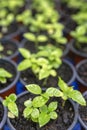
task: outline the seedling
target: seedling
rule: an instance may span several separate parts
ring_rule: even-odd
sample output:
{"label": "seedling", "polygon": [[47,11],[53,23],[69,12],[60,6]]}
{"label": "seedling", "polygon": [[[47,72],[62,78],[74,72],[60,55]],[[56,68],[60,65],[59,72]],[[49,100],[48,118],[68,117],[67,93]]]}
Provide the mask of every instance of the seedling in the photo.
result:
{"label": "seedling", "polygon": [[87,19],[87,15],[86,11],[84,12],[85,11],[80,11],[76,14],[72,15],[72,19],[75,21],[76,21],[77,24],[81,25],[86,23]]}
{"label": "seedling", "polygon": [[85,0],[78,0],[80,1],[76,0],[68,0],[70,1],[66,0],[61,0],[66,3],[67,3],[68,7],[71,8],[82,10],[84,10],[86,8],[87,10],[87,2],[86,4]]}
{"label": "seedling", "polygon": [[63,36],[63,32],[64,26],[60,23],[56,22],[51,24],[46,24],[45,27],[46,32],[47,30],[48,36],[48,37],[54,41],[56,43],[53,43],[57,45],[56,46],[60,45],[61,43],[63,45],[67,43],[67,39]]}
{"label": "seedling", "polygon": [[[60,90],[56,88],[50,87],[45,91],[43,92],[40,87],[41,86],[39,86],[35,84],[26,85],[26,89],[31,93],[35,95],[36,95],[32,100],[32,97],[24,102],[25,109],[23,110],[23,114],[24,118],[26,118],[28,120],[33,120],[31,121],[35,122],[39,124],[39,127],[42,127],[48,123],[51,119],[54,120],[58,118],[58,112],[56,112],[56,109],[58,109],[58,101],[51,101],[48,105],[49,100],[53,97],[59,98],[60,96],[64,102],[68,99],[70,98],[74,101],[84,106],[86,106],[86,102],[84,98],[80,92],[76,90],[73,90],[73,87],[68,87],[66,83],[60,78],[59,77],[59,81],[58,83]],[[7,107],[10,112],[11,113],[7,116],[10,116],[10,118],[14,118],[19,116],[19,111],[17,106],[15,102],[17,98],[18,97],[14,94],[12,94],[7,97],[6,98],[3,102],[3,104]],[[65,105],[64,103],[63,105]]]}
{"label": "seedling", "polygon": [[34,42],[37,50],[38,50],[39,43],[44,42],[46,42],[48,39],[46,35],[37,35],[33,33],[25,33],[24,36],[27,40]]}
{"label": "seedling", "polygon": [[0,3],[1,1],[0,6],[0,8],[7,8],[5,9],[9,10],[13,12],[18,11],[16,10],[24,5],[24,0],[18,1],[17,0],[15,1],[8,0],[8,2],[6,1],[1,0]]}
{"label": "seedling", "polygon": [[19,13],[16,17],[16,19],[18,22],[22,22],[25,26],[29,26],[31,22],[32,18],[32,15],[31,10],[25,9],[27,10],[24,10],[20,15]]}
{"label": "seedling", "polygon": [[3,84],[7,82],[7,79],[12,77],[12,74],[3,68],[0,68],[0,82]]}
{"label": "seedling", "polygon": [[[19,50],[22,55],[24,58],[24,59],[18,66],[18,70],[21,71],[25,70],[26,69],[31,68],[34,73],[39,80],[46,78],[50,75],[55,76],[56,76],[56,72],[54,68],[55,67],[53,63],[53,65],[51,65],[49,60],[44,57],[38,56],[41,54],[36,53],[38,54],[32,54],[27,50],[23,48],[20,48]],[[57,66],[59,66],[58,64]]]}
{"label": "seedling", "polygon": [[82,24],[84,25],[79,25],[76,29],[76,30],[71,32],[71,34],[74,38],[76,41],[76,46],[79,48],[81,48],[83,44],[87,44],[87,24]]}

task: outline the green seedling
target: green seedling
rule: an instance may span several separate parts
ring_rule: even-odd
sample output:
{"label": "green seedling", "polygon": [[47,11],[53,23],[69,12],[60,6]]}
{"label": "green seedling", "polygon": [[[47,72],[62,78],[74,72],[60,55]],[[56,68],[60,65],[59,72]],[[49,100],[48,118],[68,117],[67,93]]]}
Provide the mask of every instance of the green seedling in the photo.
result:
{"label": "green seedling", "polygon": [[[53,97],[59,98],[60,96],[64,102],[68,99],[70,98],[74,101],[80,104],[81,105],[86,106],[86,102],[82,95],[79,91],[75,90],[73,90],[73,87],[68,87],[66,83],[60,78],[59,77],[59,81],[58,83],[60,90],[56,88],[52,87],[50,87],[45,91],[43,92],[40,86],[39,86],[35,84],[26,85],[26,89],[31,93],[35,95],[35,97],[33,99],[31,98],[25,101],[24,103],[25,109],[23,110],[23,114],[24,118],[26,118],[28,120],[33,120],[31,121],[35,122],[39,124],[39,127],[42,127],[47,124],[50,120],[54,120],[58,118],[58,112],[55,111],[58,109],[58,101],[51,101],[48,105],[49,100]],[[10,113],[10,118],[14,118],[19,116],[19,111],[17,106],[15,102],[17,98],[18,97],[14,94],[9,95],[11,96],[6,97],[6,98],[3,102],[3,104],[7,107],[11,114]]]}
{"label": "green seedling", "polygon": [[83,47],[82,46],[82,44],[87,44],[87,24],[85,24],[77,26],[76,30],[71,32],[71,34],[76,41],[76,46],[79,48]]}
{"label": "green seedling", "polygon": [[51,65],[49,60],[44,57],[39,56],[38,52],[37,54],[32,54],[27,50],[23,48],[20,48],[19,50],[22,55],[24,58],[24,59],[18,66],[18,70],[21,71],[31,68],[34,73],[39,80],[43,79],[49,76],[49,75],[56,76],[56,72],[53,66],[54,65]]}
{"label": "green seedling", "polygon": [[34,42],[37,50],[38,50],[39,43],[44,42],[46,42],[48,39],[46,35],[38,35],[38,36],[33,33],[25,33],[24,36],[27,40]]}

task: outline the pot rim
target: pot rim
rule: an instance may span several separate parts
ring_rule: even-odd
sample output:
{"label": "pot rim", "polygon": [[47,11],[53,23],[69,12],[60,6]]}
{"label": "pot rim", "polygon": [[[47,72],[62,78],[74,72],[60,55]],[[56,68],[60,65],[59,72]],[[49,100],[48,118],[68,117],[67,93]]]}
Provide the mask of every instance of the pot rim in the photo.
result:
{"label": "pot rim", "polygon": [[14,57],[18,56],[19,52],[18,53],[19,43],[18,41],[6,38],[4,38],[0,39],[0,40],[2,43],[2,44],[6,42],[9,42],[15,45],[17,49],[14,54],[13,54],[9,56],[5,56],[5,58],[10,59],[14,58]]}
{"label": "pot rim", "polygon": [[70,50],[76,54],[77,55],[82,57],[87,58],[87,54],[80,51],[74,48],[75,41],[74,37],[70,42],[69,46]]}
{"label": "pot rim", "polygon": [[4,93],[5,92],[14,86],[17,82],[19,78],[20,74],[21,73],[17,71],[17,64],[14,62],[10,60],[9,62],[9,59],[3,58],[1,59],[0,60],[2,60],[11,64],[14,68],[16,72],[16,76],[13,82],[10,84],[5,88],[1,90],[0,89],[0,93]]}
{"label": "pot rim", "polygon": [[[4,125],[6,121],[7,117],[7,111],[6,107],[2,104],[3,105],[4,113],[2,120],[0,123],[0,128],[1,130]],[[4,99],[0,97],[0,102],[4,101],[2,100]]]}
{"label": "pot rim", "polygon": [[87,63],[87,59],[85,59],[81,61],[76,65],[76,76],[77,80],[81,83],[86,87],[87,87],[87,83],[81,79],[79,75],[78,74],[77,69],[78,71],[79,67],[85,63]]}

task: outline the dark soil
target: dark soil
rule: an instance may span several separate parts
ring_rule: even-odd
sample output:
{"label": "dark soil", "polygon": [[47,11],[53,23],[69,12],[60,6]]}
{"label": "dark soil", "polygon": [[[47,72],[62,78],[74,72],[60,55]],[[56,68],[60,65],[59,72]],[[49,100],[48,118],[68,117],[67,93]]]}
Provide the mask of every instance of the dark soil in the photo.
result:
{"label": "dark soil", "polygon": [[20,98],[17,102],[19,109],[19,117],[14,119],[10,119],[11,123],[12,123],[16,130],[67,130],[71,124],[73,120],[75,115],[74,114],[74,110],[70,102],[68,101],[67,100],[64,107],[62,107],[63,104],[61,103],[63,103],[60,99],[52,99],[52,101],[55,100],[57,101],[58,100],[58,107],[56,111],[58,114],[58,118],[56,120],[52,120],[45,126],[41,128],[39,128],[38,124],[32,122],[32,121],[24,119],[23,114],[22,115],[24,108],[24,101],[32,97],[31,96],[30,94],[25,95],[27,96],[23,95],[22,98]]}
{"label": "dark soil", "polygon": [[28,69],[24,71],[21,72],[21,79],[27,84],[32,84],[33,83],[38,84],[42,87],[44,88],[45,86],[47,88],[51,86],[55,87],[59,86],[57,85],[58,83],[58,76],[59,76],[67,83],[71,80],[72,76],[72,71],[69,65],[63,62],[63,64],[59,67],[60,68],[56,70],[57,72],[57,76],[55,77],[51,76],[50,75],[46,81],[46,79],[42,80],[38,80],[38,79],[30,69]]}
{"label": "dark soil", "polygon": [[3,106],[0,100],[0,121],[1,123],[4,113]]}
{"label": "dark soil", "polygon": [[[85,106],[79,106],[79,113],[82,120],[87,127],[87,105]],[[87,101],[87,93],[85,97],[86,103]]]}
{"label": "dark soil", "polygon": [[77,72],[81,79],[87,84],[87,62],[83,63],[78,69]]}
{"label": "dark soil", "polygon": [[69,8],[66,3],[61,2],[61,11],[65,13],[66,15],[70,15],[75,14],[79,11],[79,9],[73,8]]}
{"label": "dark soil", "polygon": [[0,61],[0,68],[3,68],[9,72],[13,75],[12,78],[7,78],[7,82],[2,84],[0,81],[0,90],[4,89],[6,87],[11,84],[14,80],[16,76],[16,71],[14,67],[11,63],[5,62],[1,60]]}
{"label": "dark soil", "polygon": [[26,41],[24,44],[24,48],[27,49],[32,53],[36,53],[36,50],[35,43],[30,41]]}
{"label": "dark soil", "polygon": [[4,28],[0,27],[0,31],[2,34],[4,36],[17,32],[19,27],[18,26],[17,24],[13,23],[11,24],[9,24],[11,25],[6,28],[2,27]]}
{"label": "dark soil", "polygon": [[0,57],[7,57],[13,55],[18,49],[16,45],[14,43],[10,41],[2,41],[0,42],[3,47],[3,49],[4,50],[0,51]]}
{"label": "dark soil", "polygon": [[75,29],[77,25],[75,21],[71,18],[67,16],[64,14],[62,14],[60,18],[60,23],[64,24],[65,28],[64,27],[64,31],[67,31],[68,33],[73,30],[75,30]]}

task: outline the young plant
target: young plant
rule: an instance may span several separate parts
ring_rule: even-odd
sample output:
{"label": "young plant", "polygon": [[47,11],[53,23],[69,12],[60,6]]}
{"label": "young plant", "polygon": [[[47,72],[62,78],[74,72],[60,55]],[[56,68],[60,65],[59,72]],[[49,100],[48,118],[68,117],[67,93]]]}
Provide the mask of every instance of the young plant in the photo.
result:
{"label": "young plant", "polygon": [[76,46],[79,48],[81,48],[83,44],[87,44],[87,24],[82,24],[84,25],[79,25],[76,29],[76,30],[71,32],[71,34],[76,41]]}
{"label": "young plant", "polygon": [[[87,9],[87,3],[86,4],[85,0],[78,0],[80,1],[76,0],[63,0],[61,1],[67,3],[68,7],[71,8],[82,10],[84,10],[84,5],[86,9]],[[86,6],[85,6],[85,5],[86,5]]]}
{"label": "young plant", "polygon": [[60,23],[56,22],[51,24],[46,24],[45,28],[48,34],[48,37],[53,40],[56,44],[57,47],[60,43],[61,44],[63,45],[67,43],[67,39],[63,36],[63,32],[64,26]]}
{"label": "young plant", "polygon": [[37,35],[34,33],[25,33],[24,36],[27,40],[34,42],[35,44],[36,49],[38,50],[39,43],[44,42],[46,42],[48,39],[46,35],[43,35],[39,34],[41,35]]}
{"label": "young plant", "polygon": [[10,11],[13,12],[17,11],[17,9],[23,6],[25,1],[23,0],[17,0],[19,1],[15,0],[16,1],[12,0],[8,0],[8,2],[6,1],[1,0],[0,3],[0,9],[3,8],[5,8]]}
{"label": "young plant", "polygon": [[[79,91],[75,90],[73,90],[73,87],[68,87],[66,83],[60,78],[59,77],[59,81],[58,84],[60,88],[60,90],[56,88],[52,87],[50,87],[45,91],[43,92],[40,87],[41,86],[39,86],[35,84],[26,85],[27,90],[33,94],[36,95],[33,99],[31,98],[29,99],[24,102],[25,109],[23,110],[23,114],[24,118],[26,118],[28,120],[33,120],[31,121],[35,122],[39,124],[39,127],[42,127],[48,123],[51,119],[54,120],[58,118],[58,112],[56,111],[58,108],[58,101],[51,101],[49,100],[53,97],[59,98],[60,96],[64,102],[68,99],[70,98],[74,101],[84,106],[86,106],[86,102],[82,95]],[[17,105],[16,106],[15,102],[17,98],[17,96],[13,94],[12,94],[8,97],[6,97],[6,98],[3,102],[4,105],[8,107],[8,109],[10,112],[10,114],[8,115],[10,118],[14,118],[19,116],[19,111]],[[65,104],[66,103],[62,104],[65,105]],[[48,104],[49,101],[50,103],[49,102]]]}
{"label": "young plant", "polygon": [[8,29],[8,25],[9,27],[10,25],[14,20],[14,14],[12,13],[7,13],[9,12],[5,9],[1,9],[0,12],[0,21],[1,31],[2,35],[3,33],[7,33]]}
{"label": "young plant", "polygon": [[86,11],[80,11],[76,14],[72,15],[72,19],[79,25],[85,24],[87,20],[87,15]]}
{"label": "young plant", "polygon": [[7,79],[12,77],[12,74],[3,68],[0,68],[0,82],[3,84],[7,82]]}
{"label": "young plant", "polygon": [[25,26],[29,26],[32,20],[32,15],[31,10],[27,9],[25,10],[20,14],[19,13],[16,17],[17,22],[22,22]]}
{"label": "young plant", "polygon": [[[18,66],[18,70],[21,71],[25,70],[26,69],[31,68],[34,73],[39,80],[46,78],[50,75],[55,76],[56,76],[56,72],[54,68],[55,67],[53,63],[53,65],[51,65],[49,60],[44,57],[38,55],[40,54],[36,53],[38,54],[32,54],[27,50],[23,48],[20,48],[19,50],[22,55],[24,58],[24,59]],[[59,66],[58,64],[57,66]]]}

